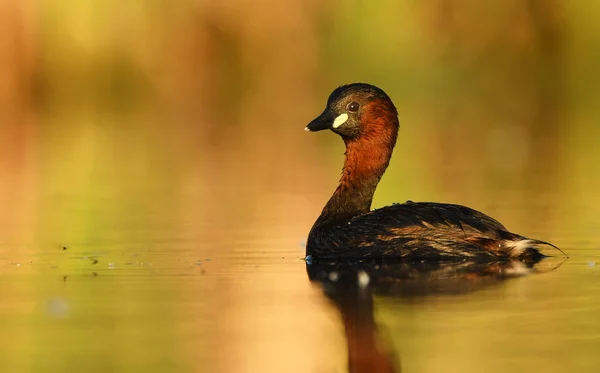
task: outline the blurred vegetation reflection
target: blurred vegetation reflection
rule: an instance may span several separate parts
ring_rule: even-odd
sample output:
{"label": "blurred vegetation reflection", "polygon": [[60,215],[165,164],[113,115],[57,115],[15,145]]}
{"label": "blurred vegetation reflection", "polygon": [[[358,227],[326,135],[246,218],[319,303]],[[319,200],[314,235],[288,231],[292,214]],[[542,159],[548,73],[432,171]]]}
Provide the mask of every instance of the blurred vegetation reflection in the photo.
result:
{"label": "blurred vegetation reflection", "polygon": [[[599,362],[588,352],[598,345],[599,325],[588,316],[598,310],[595,264],[599,259],[597,233],[600,229],[598,91],[600,75],[594,73],[600,61],[600,3],[592,1],[374,1],[207,1],[24,0],[0,2],[0,276],[8,280],[0,291],[0,324],[6,335],[0,346],[0,371],[63,371],[84,365],[88,371],[323,371],[339,363],[345,350],[297,320],[299,309],[307,319],[323,323],[323,305],[299,271],[304,250],[302,242],[339,176],[343,146],[335,136],[309,137],[302,128],[320,110],[333,86],[361,80],[383,87],[399,106],[401,130],[395,156],[375,198],[375,207],[409,199],[459,203],[490,214],[520,234],[543,237],[571,254],[570,266],[529,285],[559,303],[549,318],[564,322],[561,335],[551,334],[541,343],[560,356],[559,344],[578,359],[563,359],[564,367],[582,371]],[[420,347],[441,342],[426,332],[411,336],[402,351],[403,368],[431,367]],[[446,316],[424,312],[421,319],[439,326]],[[523,361],[507,358],[494,369],[513,369]],[[385,314],[389,328],[403,328],[398,315]],[[461,330],[460,340],[486,337]],[[491,295],[499,313],[506,306]],[[273,321],[288,326],[286,337]],[[519,314],[518,307],[511,305],[507,315]],[[383,356],[393,360],[396,345]],[[393,310],[384,298],[380,310]],[[478,367],[493,371],[480,358]],[[271,360],[260,360],[269,351]]]}

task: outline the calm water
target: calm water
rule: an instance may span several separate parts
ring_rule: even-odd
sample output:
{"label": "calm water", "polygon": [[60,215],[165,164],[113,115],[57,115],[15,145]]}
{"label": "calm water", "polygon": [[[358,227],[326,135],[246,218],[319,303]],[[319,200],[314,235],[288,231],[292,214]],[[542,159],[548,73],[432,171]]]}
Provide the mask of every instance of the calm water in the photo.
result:
{"label": "calm water", "polygon": [[[571,135],[568,148],[558,155],[538,157],[514,170],[497,165],[496,158],[471,157],[462,145],[448,150],[465,156],[453,164],[446,156],[422,158],[411,143],[424,143],[427,135],[407,128],[376,199],[376,206],[408,199],[463,203],[493,215],[514,231],[556,243],[571,256],[566,262],[546,261],[525,276],[511,276],[513,268],[463,264],[454,267],[418,266],[307,267],[303,259],[305,236],[333,188],[341,165],[342,146],[328,137],[307,137],[301,128],[275,134],[277,143],[198,144],[192,140],[168,135],[168,129],[127,131],[84,123],[76,129],[55,130],[49,118],[31,142],[18,143],[3,161],[1,179],[0,246],[0,371],[5,372],[108,372],[336,372],[353,371],[442,372],[597,372],[600,368],[600,200],[597,195],[598,178],[586,162],[593,150],[586,135]],[[357,287],[361,270],[370,274],[369,286]]]}

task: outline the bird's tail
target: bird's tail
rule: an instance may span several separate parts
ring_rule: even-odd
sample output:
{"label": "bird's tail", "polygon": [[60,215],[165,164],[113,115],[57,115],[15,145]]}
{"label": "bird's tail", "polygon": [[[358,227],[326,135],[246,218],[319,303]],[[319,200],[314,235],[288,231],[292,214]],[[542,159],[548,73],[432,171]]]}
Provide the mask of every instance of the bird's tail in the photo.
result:
{"label": "bird's tail", "polygon": [[510,257],[522,260],[540,260],[546,257],[562,256],[567,260],[568,255],[558,247],[550,243],[543,241],[521,237],[506,243],[510,251]]}

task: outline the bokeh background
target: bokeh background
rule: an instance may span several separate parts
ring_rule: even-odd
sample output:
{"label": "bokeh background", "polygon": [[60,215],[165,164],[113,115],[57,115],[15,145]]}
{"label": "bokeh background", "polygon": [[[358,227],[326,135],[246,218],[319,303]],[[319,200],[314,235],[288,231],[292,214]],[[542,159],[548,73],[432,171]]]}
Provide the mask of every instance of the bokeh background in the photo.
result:
{"label": "bokeh background", "polygon": [[[518,189],[525,199],[540,193],[540,189],[521,187],[543,182],[544,189],[572,189],[566,204],[589,199],[577,192],[581,184],[598,183],[596,142],[599,134],[597,102],[600,77],[595,71],[600,59],[600,34],[596,20],[600,7],[593,1],[500,1],[481,4],[477,1],[334,1],[279,1],[255,3],[246,1],[138,1],[125,4],[113,1],[77,1],[2,1],[0,16],[1,194],[3,237],[32,239],[32,217],[38,224],[40,239],[73,232],[73,216],[80,214],[77,239],[99,239],[85,225],[112,224],[120,218],[110,206],[100,201],[117,192],[130,207],[161,211],[168,209],[185,219],[229,220],[233,211],[240,221],[281,209],[299,219],[315,216],[314,208],[296,200],[285,203],[277,196],[295,194],[299,200],[323,203],[312,195],[330,191],[337,178],[343,147],[333,136],[304,134],[303,126],[321,110],[330,91],[340,84],[356,81],[372,82],[388,92],[399,108],[402,129],[396,155],[376,201],[382,204],[406,196],[417,200],[433,192],[467,203],[483,192],[502,200],[502,193]],[[135,201],[148,193],[160,193],[155,206],[138,206]],[[535,170],[550,167],[549,180],[538,180]],[[259,194],[267,199],[248,198]]]}
{"label": "bokeh background", "polygon": [[[401,131],[392,163],[376,195],[374,207],[405,200],[432,200],[465,204],[491,214],[519,233],[546,239],[561,246],[596,245],[600,223],[599,172],[600,3],[596,1],[526,0],[339,1],[157,0],[133,1],[3,0],[0,6],[0,275],[13,276],[15,270],[41,280],[55,263],[63,245],[76,257],[99,251],[107,263],[118,263],[119,255],[149,250],[176,269],[175,258],[164,256],[172,247],[194,259],[286,257],[301,259],[305,235],[338,181],[344,144],[331,133],[306,134],[303,127],[323,110],[328,94],[341,84],[359,81],[378,85],[392,97],[400,113]],[[25,280],[8,284],[2,301],[14,342],[6,345],[2,358],[15,372],[43,358],[51,369],[64,369],[67,359],[46,357],[42,346],[58,342],[53,335],[19,329],[37,309],[36,300],[51,285]],[[183,365],[196,371],[212,371],[205,364],[233,371],[267,350],[277,352],[281,362],[299,352],[284,343],[253,345],[257,351],[232,360],[208,350],[214,346],[200,337],[198,351],[180,352],[188,358],[203,351],[202,363]],[[237,287],[226,282],[225,288],[237,299],[272,281],[307,292],[302,273]],[[254,310],[247,301],[220,315],[223,303],[206,306],[206,318],[230,322]],[[224,334],[233,345],[248,347],[254,332],[235,333],[241,323]],[[216,275],[184,289],[200,292],[224,283]],[[152,299],[152,290],[141,296],[138,288],[123,286],[118,298]],[[216,271],[237,284],[241,275],[228,264],[215,264]],[[290,322],[299,305],[291,301],[274,312]],[[148,350],[131,343],[127,355],[145,359]],[[145,362],[156,369],[179,367],[168,360]],[[170,347],[176,338],[156,337],[155,349]],[[84,267],[60,261],[68,273],[82,273]],[[162,285],[166,294],[176,294],[183,284]],[[285,365],[274,362],[263,371],[278,371]],[[287,371],[313,371],[303,363]],[[171,319],[181,314],[162,304]],[[115,367],[101,358],[98,370]],[[73,330],[69,342],[86,338]],[[84,284],[73,294],[88,294]],[[313,351],[308,336],[303,351]],[[106,356],[126,347],[117,344]],[[95,342],[106,350],[105,337]],[[27,265],[47,261],[48,266]]]}

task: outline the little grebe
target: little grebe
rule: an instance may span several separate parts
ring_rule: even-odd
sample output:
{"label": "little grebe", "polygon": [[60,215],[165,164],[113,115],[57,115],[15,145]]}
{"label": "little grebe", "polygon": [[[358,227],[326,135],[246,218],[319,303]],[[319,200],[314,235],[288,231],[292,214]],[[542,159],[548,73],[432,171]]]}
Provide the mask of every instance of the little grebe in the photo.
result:
{"label": "little grebe", "polygon": [[538,260],[544,257],[540,251],[541,247],[550,247],[561,250],[548,243],[524,237],[510,232],[498,221],[482,213],[461,205],[434,203],[412,203],[396,204],[371,211],[370,208],[375,190],[389,163],[396,142],[399,125],[396,108],[384,90],[362,82],[342,86],[334,90],[328,99],[326,108],[321,115],[308,124],[305,130],[310,131],[331,130],[341,136],[346,146],[345,161],[340,182],[332,197],[327,203],[309,233],[306,250],[307,258],[343,258],[347,259],[380,258],[401,258],[415,260],[440,260],[464,258],[491,260],[515,258],[522,260]]}

